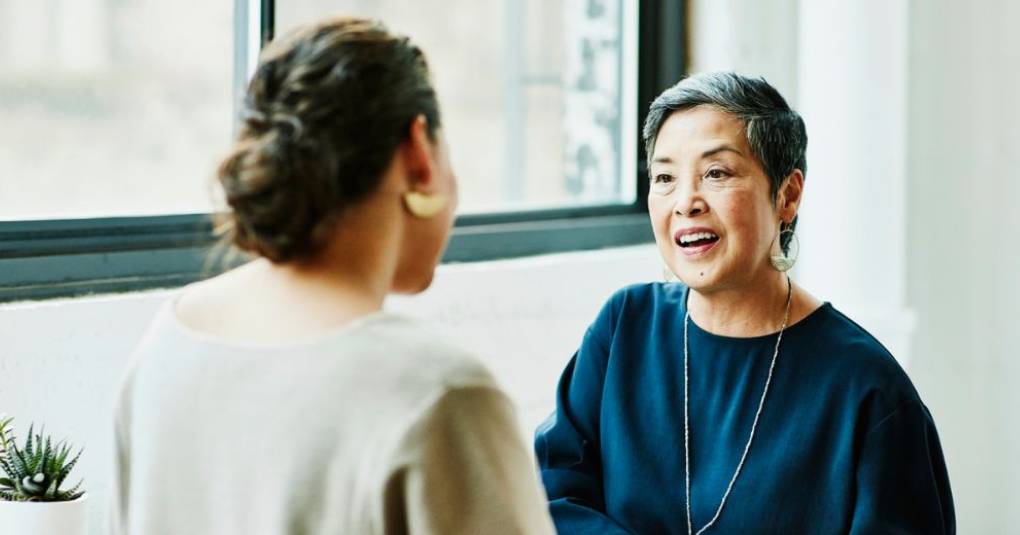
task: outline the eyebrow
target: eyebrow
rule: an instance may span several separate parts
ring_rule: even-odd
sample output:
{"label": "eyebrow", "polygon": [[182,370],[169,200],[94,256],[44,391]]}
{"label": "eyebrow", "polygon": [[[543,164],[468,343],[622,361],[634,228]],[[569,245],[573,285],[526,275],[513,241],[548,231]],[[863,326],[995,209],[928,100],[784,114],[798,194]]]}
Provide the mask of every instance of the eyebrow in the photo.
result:
{"label": "eyebrow", "polygon": [[723,145],[713,149],[703,152],[701,156],[703,158],[707,158],[715,155],[721,152],[725,152],[727,151],[732,152],[740,156],[744,156],[742,152],[735,148],[729,145]]}
{"label": "eyebrow", "polygon": [[[742,152],[735,148],[729,145],[723,145],[706,151],[701,154],[702,159],[708,158],[722,152],[732,152],[740,156],[744,156]],[[670,164],[675,162],[668,156],[656,156],[651,161],[651,163],[661,163]]]}

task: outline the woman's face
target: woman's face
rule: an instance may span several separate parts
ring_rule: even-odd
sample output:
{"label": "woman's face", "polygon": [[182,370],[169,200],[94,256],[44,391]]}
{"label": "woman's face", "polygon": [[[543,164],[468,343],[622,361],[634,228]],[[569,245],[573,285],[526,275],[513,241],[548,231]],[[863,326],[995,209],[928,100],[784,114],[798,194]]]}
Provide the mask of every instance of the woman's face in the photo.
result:
{"label": "woman's face", "polygon": [[713,107],[701,106],[671,114],[662,125],[654,146],[650,169],[649,211],[657,245],[667,266],[688,286],[703,293],[741,288],[754,283],[771,271],[769,256],[780,251],[775,239],[778,234],[780,214],[771,198],[769,179],[748,145],[742,122],[732,115]]}

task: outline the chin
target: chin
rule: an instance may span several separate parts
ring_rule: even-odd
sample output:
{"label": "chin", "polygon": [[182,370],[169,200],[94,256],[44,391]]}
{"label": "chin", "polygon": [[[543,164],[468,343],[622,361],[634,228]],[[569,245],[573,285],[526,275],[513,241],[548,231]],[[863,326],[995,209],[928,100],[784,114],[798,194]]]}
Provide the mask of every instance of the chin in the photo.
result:
{"label": "chin", "polygon": [[392,292],[397,294],[412,295],[422,293],[430,287],[434,277],[434,270],[430,270],[427,274],[418,274],[417,276],[397,278],[392,287]]}
{"label": "chin", "polygon": [[696,291],[703,292],[709,292],[718,287],[720,282],[718,279],[711,266],[683,265],[685,266],[671,267],[670,268],[683,284]]}

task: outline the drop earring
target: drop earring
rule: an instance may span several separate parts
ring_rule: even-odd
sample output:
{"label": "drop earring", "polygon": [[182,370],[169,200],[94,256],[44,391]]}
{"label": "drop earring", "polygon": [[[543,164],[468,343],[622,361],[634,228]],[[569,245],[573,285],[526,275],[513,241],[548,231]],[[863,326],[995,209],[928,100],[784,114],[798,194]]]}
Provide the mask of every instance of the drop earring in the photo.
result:
{"label": "drop earring", "polygon": [[438,193],[428,194],[412,191],[407,191],[402,196],[403,201],[408,211],[416,217],[424,219],[429,219],[434,217],[445,209],[448,203],[448,196]]}
{"label": "drop earring", "polygon": [[[781,254],[771,256],[771,264],[777,271],[786,272],[792,268],[795,264],[799,255],[799,240],[795,232],[788,228],[781,231],[777,237],[779,241],[781,250]],[[783,235],[789,234],[786,251],[782,251]]]}

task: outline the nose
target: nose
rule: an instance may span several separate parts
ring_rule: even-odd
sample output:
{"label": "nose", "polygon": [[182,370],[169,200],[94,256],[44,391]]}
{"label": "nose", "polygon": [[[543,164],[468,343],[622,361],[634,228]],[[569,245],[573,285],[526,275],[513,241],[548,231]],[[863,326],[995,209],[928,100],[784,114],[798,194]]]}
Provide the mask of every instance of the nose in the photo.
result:
{"label": "nose", "polygon": [[695,185],[697,181],[680,181],[675,190],[675,198],[673,210],[676,215],[690,217],[701,214],[707,211],[707,206],[700,192]]}

